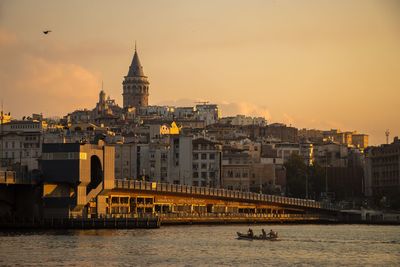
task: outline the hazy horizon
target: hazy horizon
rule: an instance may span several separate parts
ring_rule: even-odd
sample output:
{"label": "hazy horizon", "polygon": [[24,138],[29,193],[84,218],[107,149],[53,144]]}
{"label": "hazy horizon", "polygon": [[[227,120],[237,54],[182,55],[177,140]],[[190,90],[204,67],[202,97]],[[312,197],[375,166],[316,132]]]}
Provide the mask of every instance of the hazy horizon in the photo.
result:
{"label": "hazy horizon", "polygon": [[[42,112],[46,116],[62,116],[77,109],[94,108],[103,80],[105,92],[122,105],[122,81],[128,70],[137,40],[139,57],[150,82],[149,105],[194,105],[196,101],[207,101],[220,105],[224,116],[239,114],[265,117],[270,122],[282,122],[299,128],[338,129],[369,134],[371,144],[385,143],[385,130],[390,128],[391,136],[400,135],[399,99],[400,95],[400,3],[395,1],[246,1],[171,1],[120,1],[116,3],[105,1],[0,1],[0,90],[5,110],[16,118]],[[47,29],[53,31],[47,36],[41,32]]]}

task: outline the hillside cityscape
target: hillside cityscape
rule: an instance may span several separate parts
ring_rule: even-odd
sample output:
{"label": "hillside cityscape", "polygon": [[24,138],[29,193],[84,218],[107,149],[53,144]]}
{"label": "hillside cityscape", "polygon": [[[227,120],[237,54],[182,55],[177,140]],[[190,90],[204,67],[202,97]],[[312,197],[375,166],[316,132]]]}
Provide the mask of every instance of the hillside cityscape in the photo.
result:
{"label": "hillside cityscape", "polygon": [[275,266],[279,267],[306,266],[399,266],[400,258],[400,74],[400,0],[295,1],[277,0],[167,0],[138,1],[134,0],[106,1],[0,0],[0,266]]}
{"label": "hillside cityscape", "polygon": [[[358,209],[363,208],[383,210],[400,208],[400,141],[396,136],[392,139],[387,131],[387,143],[377,146],[369,146],[367,133],[335,129],[300,129],[280,123],[269,123],[265,118],[241,115],[222,117],[219,106],[206,101],[183,107],[148,105],[151,92],[150,79],[146,75],[135,47],[133,58],[127,73],[122,79],[122,90],[123,102],[122,107],[107,94],[105,88],[100,88],[97,102],[92,106],[73,111],[58,119],[49,114],[31,114],[21,118],[15,118],[6,110],[1,112],[0,147],[1,169],[4,176],[7,172],[24,179],[41,180],[44,145],[67,143],[92,144],[105,144],[115,148],[114,171],[115,180],[133,180],[233,190],[308,199],[333,203],[344,209]],[[208,94],[207,99],[212,102],[213,96]]]}

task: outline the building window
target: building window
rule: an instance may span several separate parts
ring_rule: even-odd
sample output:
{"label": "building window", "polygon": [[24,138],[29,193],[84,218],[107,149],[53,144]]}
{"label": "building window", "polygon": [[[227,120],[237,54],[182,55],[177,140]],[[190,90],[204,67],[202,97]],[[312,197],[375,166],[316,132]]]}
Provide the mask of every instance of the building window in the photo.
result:
{"label": "building window", "polygon": [[202,179],[206,179],[207,177],[207,172],[201,172],[201,177]]}
{"label": "building window", "polygon": [[193,172],[193,178],[198,178],[199,177],[198,172]]}
{"label": "building window", "polygon": [[203,163],[201,165],[201,169],[207,169],[207,164]]}
{"label": "building window", "polygon": [[202,152],[201,157],[202,160],[206,160],[207,158],[207,154],[203,153]]}
{"label": "building window", "polygon": [[197,153],[193,153],[193,158],[194,160],[198,160],[199,158],[198,154]]}
{"label": "building window", "polygon": [[212,160],[216,159],[215,158],[215,153],[210,153],[209,155],[209,159]]}

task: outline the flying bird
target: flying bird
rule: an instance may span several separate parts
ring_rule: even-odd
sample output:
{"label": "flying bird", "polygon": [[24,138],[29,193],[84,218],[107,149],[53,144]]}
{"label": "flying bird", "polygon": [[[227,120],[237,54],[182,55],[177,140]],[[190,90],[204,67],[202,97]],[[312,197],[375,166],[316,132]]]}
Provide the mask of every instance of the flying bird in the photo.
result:
{"label": "flying bird", "polygon": [[51,30],[47,30],[42,32],[45,34],[47,34],[51,32]]}

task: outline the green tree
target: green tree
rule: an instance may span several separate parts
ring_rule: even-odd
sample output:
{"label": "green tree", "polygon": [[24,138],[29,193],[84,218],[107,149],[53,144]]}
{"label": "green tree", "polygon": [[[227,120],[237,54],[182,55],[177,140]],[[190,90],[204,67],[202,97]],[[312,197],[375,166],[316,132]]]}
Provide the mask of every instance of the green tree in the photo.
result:
{"label": "green tree", "polygon": [[309,171],[308,170],[309,178],[309,194],[313,199],[317,199],[321,196],[321,192],[325,191],[325,168],[316,163],[313,165],[308,167]]}
{"label": "green tree", "polygon": [[308,169],[307,165],[304,162],[304,158],[296,154],[291,154],[291,155],[284,165],[286,169],[286,193],[288,196],[301,198],[305,198],[306,194],[306,176]]}
{"label": "green tree", "polygon": [[286,169],[286,194],[293,197],[306,198],[306,185],[308,189],[308,198],[315,199],[319,199],[320,195],[325,189],[325,169],[321,166],[319,164],[315,164],[311,166],[306,165],[304,160],[301,156],[296,154],[292,154],[284,165]]}

